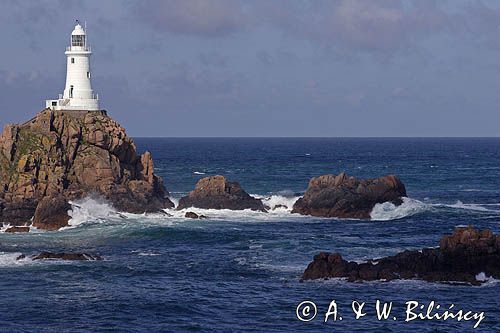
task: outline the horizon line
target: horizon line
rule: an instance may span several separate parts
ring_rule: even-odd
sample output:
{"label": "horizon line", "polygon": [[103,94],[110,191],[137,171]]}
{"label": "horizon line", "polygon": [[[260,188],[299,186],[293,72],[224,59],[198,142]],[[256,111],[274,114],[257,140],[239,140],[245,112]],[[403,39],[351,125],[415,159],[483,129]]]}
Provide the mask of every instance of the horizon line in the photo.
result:
{"label": "horizon line", "polygon": [[193,139],[197,138],[202,139],[272,139],[345,139],[500,139],[500,136],[140,136],[130,135],[130,137],[135,138],[165,139],[180,139],[184,138]]}

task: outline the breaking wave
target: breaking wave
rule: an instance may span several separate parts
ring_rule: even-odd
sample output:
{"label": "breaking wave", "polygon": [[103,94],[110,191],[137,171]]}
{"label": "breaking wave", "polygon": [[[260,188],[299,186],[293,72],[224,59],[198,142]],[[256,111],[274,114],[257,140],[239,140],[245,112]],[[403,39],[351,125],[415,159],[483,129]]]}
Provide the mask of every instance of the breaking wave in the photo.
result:
{"label": "breaking wave", "polygon": [[251,195],[262,200],[263,204],[268,207],[270,212],[277,211],[286,212],[291,212],[294,204],[300,197],[298,196],[294,196],[294,193],[290,191],[282,191],[278,194],[269,196]]}
{"label": "breaking wave", "polygon": [[27,258],[17,259],[23,254],[19,252],[0,252],[0,267],[9,267],[20,266],[24,265],[29,262],[31,262],[31,260]]}
{"label": "breaking wave", "polygon": [[387,202],[380,204],[376,204],[372,210],[370,215],[372,220],[384,221],[391,220],[399,219],[417,214],[425,211],[429,209],[429,206],[422,202],[418,200],[406,197],[404,197],[401,205],[397,206],[392,203]]}
{"label": "breaking wave", "polygon": [[[153,224],[160,224],[186,221],[185,215],[188,210],[207,217],[212,220],[232,220],[236,219],[242,221],[288,221],[292,219],[305,219],[309,217],[291,213],[294,203],[301,197],[291,191],[281,191],[268,195],[253,194],[253,196],[262,200],[268,211],[267,213],[258,211],[246,210],[237,211],[233,210],[224,210],[202,209],[192,207],[181,210],[165,209],[164,213],[152,214],[132,214],[119,212],[102,198],[94,196],[71,202],[72,208],[69,212],[70,217],[69,226],[62,229],[71,229],[88,222],[95,223],[123,223],[119,221],[127,220],[146,219]],[[400,219],[428,211],[438,212],[445,209],[469,210],[475,212],[488,212],[500,213],[498,204],[465,204],[458,200],[455,204],[427,203],[411,198],[405,197],[402,204],[397,206],[389,202],[375,205],[370,214],[372,221],[386,221]],[[171,199],[177,207],[179,199],[171,196]]]}
{"label": "breaking wave", "polygon": [[103,199],[96,197],[87,197],[82,199],[74,201],[70,201],[71,207],[72,205],[72,210],[68,211],[68,215],[72,218],[68,221],[69,226],[65,228],[70,228],[78,226],[84,223],[89,221],[102,222],[110,218],[117,217],[123,217],[123,215],[118,212],[109,204]]}

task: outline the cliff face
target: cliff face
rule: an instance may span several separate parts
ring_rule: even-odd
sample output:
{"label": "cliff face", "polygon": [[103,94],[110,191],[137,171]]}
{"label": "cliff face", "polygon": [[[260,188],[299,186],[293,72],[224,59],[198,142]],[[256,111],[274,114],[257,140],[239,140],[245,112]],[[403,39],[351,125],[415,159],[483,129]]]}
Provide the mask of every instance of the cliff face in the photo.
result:
{"label": "cliff face", "polygon": [[78,199],[92,193],[100,194],[114,205],[117,209],[128,212],[139,213],[173,207],[161,179],[155,175],[152,158],[149,152],[138,156],[134,143],[126,134],[124,129],[104,112],[54,111],[46,109],[29,121],[22,125],[7,125],[0,137],[0,221],[12,224],[26,224],[34,214],[37,204],[45,197],[63,197],[68,200]]}

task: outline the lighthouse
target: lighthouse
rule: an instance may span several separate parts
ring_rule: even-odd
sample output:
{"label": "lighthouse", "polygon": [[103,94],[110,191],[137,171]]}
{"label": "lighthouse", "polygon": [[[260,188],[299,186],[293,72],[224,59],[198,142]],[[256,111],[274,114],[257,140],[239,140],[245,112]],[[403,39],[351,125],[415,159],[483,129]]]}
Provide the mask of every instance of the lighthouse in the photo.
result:
{"label": "lighthouse", "polygon": [[66,84],[63,94],[59,94],[59,100],[46,100],[46,107],[55,110],[69,110],[92,111],[99,110],[99,104],[98,95],[93,92],[91,85],[91,78],[90,57],[92,53],[88,41],[86,31],[77,20],[74,29],[71,34],[70,41],[70,46],[67,47],[65,52],[67,65],[66,76]]}

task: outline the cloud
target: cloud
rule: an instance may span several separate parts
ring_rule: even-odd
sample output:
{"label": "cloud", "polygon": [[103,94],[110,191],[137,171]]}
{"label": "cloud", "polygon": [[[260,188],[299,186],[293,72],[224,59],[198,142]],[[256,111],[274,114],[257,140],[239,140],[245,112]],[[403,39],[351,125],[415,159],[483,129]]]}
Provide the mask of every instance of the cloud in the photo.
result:
{"label": "cloud", "polygon": [[450,16],[440,6],[436,1],[418,0],[413,1],[391,0],[378,1],[366,0],[340,0],[336,1],[317,1],[309,3],[305,6],[288,6],[284,10],[273,3],[266,5],[267,23],[278,27],[288,35],[306,39],[317,44],[338,49],[344,48],[350,51],[387,52],[393,52],[412,44],[416,39],[427,36],[432,33],[439,33],[448,27]]}
{"label": "cloud", "polygon": [[243,13],[243,8],[238,2],[230,0],[215,0],[211,1],[201,0],[184,0],[180,1],[170,0],[151,0],[147,1],[142,1],[133,7],[133,14],[137,16],[141,22],[145,23],[160,31],[166,31],[178,34],[206,37],[219,37],[229,35],[241,30],[245,27],[245,17]]}

